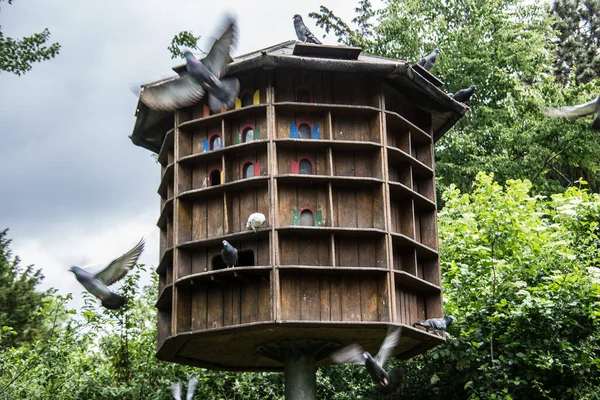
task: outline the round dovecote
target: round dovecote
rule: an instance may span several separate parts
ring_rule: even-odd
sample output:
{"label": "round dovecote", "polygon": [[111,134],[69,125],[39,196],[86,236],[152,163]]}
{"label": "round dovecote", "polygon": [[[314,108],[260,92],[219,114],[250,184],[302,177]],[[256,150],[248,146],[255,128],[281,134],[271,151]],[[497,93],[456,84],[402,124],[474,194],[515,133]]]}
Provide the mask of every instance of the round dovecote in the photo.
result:
{"label": "round dovecote", "polygon": [[[239,75],[242,97],[234,109],[210,116],[205,101],[175,113],[173,128],[166,132],[158,157],[161,167],[160,249],[158,315],[158,358],[175,362],[231,370],[281,370],[283,364],[263,351],[269,344],[299,340],[323,341],[333,348],[355,342],[374,352],[379,346],[389,325],[403,325],[403,334],[394,355],[408,358],[440,343],[443,339],[411,326],[416,320],[442,316],[433,155],[433,140],[437,114],[415,105],[412,96],[423,98],[417,89],[402,89],[373,74],[276,68],[249,70]],[[220,258],[222,240],[226,240],[239,250],[239,266],[227,269]],[[256,233],[245,227],[249,214],[261,211],[268,220]],[[328,351],[321,352],[316,365],[329,364]]]}

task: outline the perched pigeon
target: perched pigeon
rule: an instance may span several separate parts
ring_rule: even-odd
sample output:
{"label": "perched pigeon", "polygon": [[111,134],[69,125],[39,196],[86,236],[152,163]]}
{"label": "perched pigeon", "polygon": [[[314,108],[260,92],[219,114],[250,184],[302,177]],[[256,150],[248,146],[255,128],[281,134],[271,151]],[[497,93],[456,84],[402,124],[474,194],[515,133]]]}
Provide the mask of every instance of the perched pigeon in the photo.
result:
{"label": "perched pigeon", "polygon": [[256,228],[259,227],[265,223],[266,219],[265,215],[257,212],[250,215],[248,219],[246,227],[251,228],[256,232]]}
{"label": "perched pigeon", "polygon": [[476,85],[472,85],[468,88],[462,89],[458,91],[453,95],[452,94],[453,99],[457,101],[457,102],[466,103],[470,98],[473,94],[476,89]]}
{"label": "perched pigeon", "polygon": [[216,40],[205,58],[198,61],[190,51],[183,52],[187,62],[186,67],[187,73],[178,78],[149,85],[144,87],[140,95],[140,100],[152,110],[163,111],[172,111],[195,104],[204,97],[205,91],[208,92],[208,106],[214,112],[220,112],[222,108],[232,108],[239,93],[239,81],[234,77],[220,79],[226,73],[226,67],[232,60],[230,53],[235,44],[237,36],[236,20],[230,16],[227,20],[227,27],[222,35]]}
{"label": "perched pigeon", "polygon": [[418,63],[421,66],[426,70],[428,71],[432,69],[436,62],[437,56],[440,51],[440,49],[439,48],[435,48],[430,54],[422,58]]}
{"label": "perched pigeon", "polygon": [[303,22],[301,15],[296,14],[293,18],[294,22],[294,26],[296,33],[298,39],[303,42],[307,43],[322,44],[310,31]]}
{"label": "perched pigeon", "polygon": [[390,377],[384,368],[386,362],[391,354],[399,339],[401,332],[401,328],[391,328],[386,336],[380,349],[375,358],[372,357],[370,353],[363,350],[361,346],[354,344],[347,346],[332,354],[331,358],[334,362],[339,364],[346,363],[352,363],[364,365],[367,371],[374,381],[384,387],[389,387],[391,383]]}
{"label": "perched pigeon", "polygon": [[238,250],[234,247],[227,241],[223,240],[222,242],[223,248],[221,251],[221,256],[223,261],[228,268],[233,267],[237,264],[238,260]]}
{"label": "perched pigeon", "polygon": [[95,274],[90,273],[83,269],[76,266],[71,267],[70,271],[74,273],[77,280],[93,295],[101,300],[103,306],[109,309],[115,310],[121,308],[125,303],[125,297],[115,294],[108,289],[109,286],[123,278],[132,268],[136,263],[144,248],[144,239],[142,238],[139,243],[126,253],[114,260],[103,270]]}
{"label": "perched pigeon", "polygon": [[583,104],[572,106],[556,108],[551,108],[549,107],[543,108],[542,112],[547,116],[552,117],[563,117],[571,120],[596,113],[596,115],[590,126],[590,129],[600,131],[600,96],[591,101]]}
{"label": "perched pigeon", "polygon": [[447,316],[442,318],[436,318],[424,320],[419,320],[412,325],[415,326],[422,326],[426,328],[427,332],[431,332],[435,333],[440,336],[439,332],[444,331],[450,327],[455,321],[455,317],[451,316]]}
{"label": "perched pigeon", "polygon": [[[192,400],[198,381],[198,379],[196,378],[192,378],[189,380],[188,387],[186,396],[186,400]],[[173,396],[174,400],[181,400],[181,386],[179,382],[177,382],[173,384],[172,388]]]}

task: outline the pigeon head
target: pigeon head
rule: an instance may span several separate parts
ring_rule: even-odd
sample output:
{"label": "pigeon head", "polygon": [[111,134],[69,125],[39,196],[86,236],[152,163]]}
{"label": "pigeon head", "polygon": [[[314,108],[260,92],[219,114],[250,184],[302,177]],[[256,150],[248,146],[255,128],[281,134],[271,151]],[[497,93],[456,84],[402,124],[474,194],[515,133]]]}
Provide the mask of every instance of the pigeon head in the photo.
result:
{"label": "pigeon head", "polygon": [[294,21],[297,22],[301,22],[303,21],[301,16],[299,14],[295,14],[293,18]]}
{"label": "pigeon head", "polygon": [[456,318],[453,316],[446,316],[444,318],[446,322],[446,326],[449,327],[456,321]]}
{"label": "pigeon head", "polygon": [[76,266],[72,266],[69,270],[70,271],[75,275],[77,279],[85,278],[89,278],[92,277],[92,274],[88,273],[88,272],[81,268]]}
{"label": "pigeon head", "polygon": [[195,61],[196,59],[194,55],[193,55],[191,51],[187,50],[183,53],[185,58],[188,62]]}
{"label": "pigeon head", "polygon": [[436,48],[432,51],[436,54],[438,54],[442,51],[438,48]]}
{"label": "pigeon head", "polygon": [[222,242],[223,248],[228,249],[231,247],[230,243],[228,241],[224,240]]}

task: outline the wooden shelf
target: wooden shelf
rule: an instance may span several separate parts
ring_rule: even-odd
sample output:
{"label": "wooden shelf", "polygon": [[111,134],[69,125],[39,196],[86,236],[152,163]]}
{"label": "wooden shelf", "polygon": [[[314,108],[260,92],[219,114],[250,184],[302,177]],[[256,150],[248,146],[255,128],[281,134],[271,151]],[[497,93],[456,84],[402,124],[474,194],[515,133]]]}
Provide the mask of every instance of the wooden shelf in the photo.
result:
{"label": "wooden shelf", "polygon": [[272,140],[277,144],[278,147],[287,148],[310,147],[311,150],[320,149],[325,149],[331,146],[333,150],[360,151],[375,151],[382,147],[380,143],[368,141],[331,140],[329,139],[304,139],[282,138],[276,138]]}
{"label": "wooden shelf", "polygon": [[397,148],[392,146],[386,146],[389,161],[408,163],[413,167],[413,173],[416,176],[421,176],[431,178],[435,175],[433,169],[428,166],[420,161],[412,157],[412,156]]}
{"label": "wooden shelf", "polygon": [[430,282],[424,280],[405,271],[394,270],[395,276],[395,281],[397,285],[411,289],[412,289],[420,293],[429,294],[438,294],[441,292],[442,288]]}
{"label": "wooden shelf", "polygon": [[169,183],[174,182],[174,163],[170,163],[166,168],[164,173],[163,174],[157,191],[159,195],[166,198],[168,194],[168,187]]}
{"label": "wooden shelf", "polygon": [[237,153],[236,155],[242,152],[255,150],[262,147],[266,148],[269,141],[264,139],[227,146],[220,149],[197,153],[180,158],[179,163],[183,165],[193,165],[201,162],[220,158],[224,154],[226,155],[230,153]]}
{"label": "wooden shelf", "polygon": [[423,259],[430,259],[438,257],[438,252],[430,247],[426,246],[419,242],[399,233],[391,233],[393,244],[400,247],[405,247],[414,248],[419,256],[423,257]]}
{"label": "wooden shelf", "polygon": [[165,203],[162,209],[158,220],[157,225],[161,230],[166,230],[167,228],[167,220],[169,215],[173,216],[172,215],[173,211],[173,198],[169,198]]}
{"label": "wooden shelf", "polygon": [[317,103],[294,102],[279,102],[274,103],[276,111],[283,110],[283,111],[304,112],[324,112],[331,111],[337,114],[350,114],[358,116],[372,115],[373,116],[377,114],[381,109],[371,106],[349,105]]}
{"label": "wooden shelf", "polygon": [[166,274],[166,269],[169,264],[172,264],[173,260],[173,247],[169,247],[164,253],[161,258],[157,268],[156,269],[156,273],[161,276],[165,276]]}
{"label": "wooden shelf", "polygon": [[195,189],[183,192],[178,196],[181,200],[188,201],[192,201],[196,199],[202,199],[208,196],[213,196],[221,194],[227,190],[234,190],[239,191],[251,188],[254,188],[268,185],[269,180],[269,176],[260,176],[258,177],[246,178],[218,185],[210,186],[203,188]]}
{"label": "wooden shelf", "polygon": [[321,275],[326,274],[349,274],[353,273],[358,274],[362,273],[369,274],[377,273],[380,274],[385,274],[391,271],[387,268],[371,267],[358,267],[336,266],[315,266],[293,265],[280,265],[275,267],[277,269],[281,271],[288,271],[295,272],[293,271],[306,272],[312,274],[317,274]]}
{"label": "wooden shelf", "polygon": [[251,229],[243,231],[202,239],[185,242],[176,247],[183,250],[192,250],[219,244],[224,240],[233,241],[254,239],[257,238],[262,238],[268,235],[271,229],[269,226],[258,228],[256,233]]}
{"label": "wooden shelf", "polygon": [[261,112],[265,113],[267,105],[265,104],[258,104],[227,111],[223,113],[216,114],[184,122],[178,126],[183,130],[190,130],[205,126],[220,121],[225,118],[239,118],[257,115]]}
{"label": "wooden shelf", "polygon": [[386,119],[386,130],[389,132],[396,127],[404,128],[410,130],[411,134],[411,138],[413,142],[418,143],[431,143],[432,139],[430,135],[404,117],[397,113],[392,111],[385,111]]}
{"label": "wooden shelf", "polygon": [[166,134],[160,149],[157,159],[160,164],[164,166],[168,164],[168,151],[174,148],[174,129],[170,129]]}
{"label": "wooden shelf", "polygon": [[374,237],[384,235],[387,231],[375,228],[359,228],[339,227],[321,226],[323,227],[309,226],[282,226],[275,229],[282,235],[320,235],[334,234],[342,236],[355,236],[359,235],[362,237]]}
{"label": "wooden shelf", "polygon": [[361,177],[322,175],[296,174],[284,174],[276,176],[277,181],[283,183],[298,183],[324,185],[330,182],[337,187],[343,187],[360,189],[366,187],[370,188],[384,183],[382,179],[367,177]]}
{"label": "wooden shelf", "polygon": [[219,285],[237,283],[249,280],[247,277],[251,276],[254,281],[258,275],[259,276],[268,277],[272,267],[268,266],[254,266],[250,267],[233,267],[224,269],[216,270],[193,274],[180,278],[176,282],[177,287],[188,287],[199,284],[202,285]]}
{"label": "wooden shelf", "polygon": [[158,299],[155,306],[158,309],[162,311],[170,311],[171,305],[172,305],[172,301],[173,283],[165,286],[161,293],[159,294]]}
{"label": "wooden shelf", "polygon": [[400,183],[393,181],[389,181],[390,196],[396,197],[402,199],[412,198],[415,202],[415,206],[422,210],[436,211],[436,205],[435,203],[419,193],[412,190],[406,186]]}

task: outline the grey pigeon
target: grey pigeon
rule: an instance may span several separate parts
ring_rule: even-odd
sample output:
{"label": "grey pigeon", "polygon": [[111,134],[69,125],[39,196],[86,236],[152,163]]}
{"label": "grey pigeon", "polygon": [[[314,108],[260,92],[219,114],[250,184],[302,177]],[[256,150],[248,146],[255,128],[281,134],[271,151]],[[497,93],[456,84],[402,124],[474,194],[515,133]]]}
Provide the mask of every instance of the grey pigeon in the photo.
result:
{"label": "grey pigeon", "polygon": [[247,221],[246,227],[253,229],[255,233],[256,232],[256,228],[261,226],[265,223],[266,219],[265,215],[257,212],[250,215]]}
{"label": "grey pigeon", "polygon": [[440,51],[440,49],[439,48],[435,48],[430,54],[422,58],[418,63],[421,66],[426,70],[429,71],[432,69],[436,62],[437,56]]}
{"label": "grey pigeon", "polygon": [[223,240],[222,242],[223,248],[221,251],[221,257],[227,268],[236,266],[238,262],[238,250],[234,247],[227,241]]}
{"label": "grey pigeon", "polygon": [[[188,387],[186,395],[186,400],[192,400],[193,398],[196,386],[197,386],[198,380],[197,378],[191,378],[188,383]],[[173,396],[174,400],[181,400],[181,386],[179,382],[177,382],[173,384],[172,388]]]}
{"label": "grey pigeon", "polygon": [[547,107],[542,109],[542,112],[547,116],[555,118],[560,117],[566,118],[570,120],[596,113],[596,115],[590,126],[590,129],[598,131],[600,130],[600,96],[591,101],[583,104],[573,106],[554,108]]}
{"label": "grey pigeon", "polygon": [[140,95],[140,100],[152,110],[163,111],[172,111],[195,104],[204,97],[205,91],[208,92],[208,105],[211,111],[218,113],[223,108],[231,108],[235,104],[235,100],[239,93],[239,81],[233,77],[221,79],[226,71],[226,67],[232,60],[230,53],[237,39],[236,20],[230,16],[227,20],[227,27],[221,36],[216,40],[205,58],[198,61],[190,51],[184,51],[187,73],[175,79],[156,83],[144,87]]}
{"label": "grey pigeon", "polygon": [[455,317],[451,316],[447,316],[442,318],[435,318],[424,320],[419,320],[412,325],[415,326],[421,326],[426,328],[427,332],[431,332],[435,333],[439,336],[441,336],[439,333],[449,328],[455,321]]}
{"label": "grey pigeon", "polygon": [[102,305],[108,309],[115,310],[120,308],[125,304],[126,298],[110,291],[109,286],[125,277],[136,263],[144,248],[144,239],[142,238],[138,244],[120,257],[115,259],[105,268],[101,271],[95,274],[90,273],[82,268],[75,266],[71,267],[70,271],[74,273],[77,280],[93,295],[102,301]]}
{"label": "grey pigeon", "polygon": [[364,351],[362,347],[357,344],[353,344],[345,347],[332,354],[331,358],[336,364],[352,363],[364,365],[369,374],[375,382],[386,388],[392,384],[390,377],[384,368],[385,364],[399,340],[401,332],[401,328],[392,328],[388,330],[387,335],[382,344],[382,346],[374,359],[369,352]]}
{"label": "grey pigeon", "polygon": [[462,89],[458,91],[453,95],[452,96],[455,101],[462,103],[466,103],[471,97],[476,89],[476,85],[472,85],[468,88]]}
{"label": "grey pigeon", "polygon": [[294,26],[297,37],[301,41],[307,43],[322,44],[311,32],[306,26],[303,22],[302,16],[295,14],[293,18],[294,22]]}

